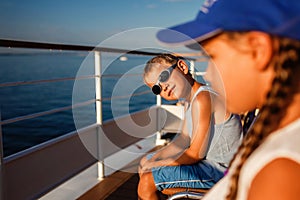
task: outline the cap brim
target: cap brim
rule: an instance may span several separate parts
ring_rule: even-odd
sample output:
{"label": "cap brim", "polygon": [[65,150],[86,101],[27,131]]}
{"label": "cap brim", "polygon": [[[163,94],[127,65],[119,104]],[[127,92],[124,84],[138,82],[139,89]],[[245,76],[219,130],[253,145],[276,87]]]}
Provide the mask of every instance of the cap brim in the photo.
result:
{"label": "cap brim", "polygon": [[163,43],[167,45],[173,46],[176,45],[182,45],[189,46],[197,42],[200,42],[216,35],[222,31],[221,29],[214,27],[209,26],[204,24],[200,24],[197,20],[195,20],[186,23],[171,27],[167,29],[160,30],[156,35],[158,40]]}

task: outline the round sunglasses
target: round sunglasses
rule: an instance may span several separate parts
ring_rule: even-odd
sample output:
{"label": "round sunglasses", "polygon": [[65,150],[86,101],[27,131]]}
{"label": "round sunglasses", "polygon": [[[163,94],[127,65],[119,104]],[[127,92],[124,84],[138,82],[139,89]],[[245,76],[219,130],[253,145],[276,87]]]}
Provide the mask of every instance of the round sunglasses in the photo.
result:
{"label": "round sunglasses", "polygon": [[176,67],[177,67],[177,63],[175,63],[175,64],[166,69],[161,72],[158,78],[158,80],[152,88],[152,92],[156,95],[159,95],[161,93],[162,89],[160,85],[160,83],[164,83],[164,82],[168,81],[169,77],[170,79],[171,74]]}

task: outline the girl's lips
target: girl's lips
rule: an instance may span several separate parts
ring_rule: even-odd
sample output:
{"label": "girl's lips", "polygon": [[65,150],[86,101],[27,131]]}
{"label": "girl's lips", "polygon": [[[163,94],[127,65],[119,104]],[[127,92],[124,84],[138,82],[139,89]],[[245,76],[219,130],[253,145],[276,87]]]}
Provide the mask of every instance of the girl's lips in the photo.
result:
{"label": "girl's lips", "polygon": [[175,88],[175,84],[172,88],[171,87],[168,93],[168,96],[171,96],[172,95]]}

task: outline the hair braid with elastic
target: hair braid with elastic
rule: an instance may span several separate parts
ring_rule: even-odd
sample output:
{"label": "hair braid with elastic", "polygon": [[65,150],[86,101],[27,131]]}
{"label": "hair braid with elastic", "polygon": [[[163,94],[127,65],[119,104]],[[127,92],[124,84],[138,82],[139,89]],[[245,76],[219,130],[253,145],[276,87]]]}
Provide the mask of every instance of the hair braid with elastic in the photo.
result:
{"label": "hair braid with elastic", "polygon": [[[287,108],[293,98],[292,98],[298,86],[299,69],[300,60],[298,56],[300,56],[300,42],[294,41],[293,40],[280,38],[280,39],[273,37],[274,42],[279,41],[279,48],[274,54],[272,61],[274,65],[275,75],[273,81],[271,90],[267,93],[267,99],[265,105],[261,108],[259,116],[252,128],[247,134],[237,153],[232,161],[230,165],[235,167],[230,180],[230,188],[229,193],[226,198],[228,200],[233,200],[237,198],[239,176],[243,165],[247,159],[252,153],[267,137],[270,133],[277,129],[280,121],[285,114]],[[233,166],[232,163],[236,163]]]}

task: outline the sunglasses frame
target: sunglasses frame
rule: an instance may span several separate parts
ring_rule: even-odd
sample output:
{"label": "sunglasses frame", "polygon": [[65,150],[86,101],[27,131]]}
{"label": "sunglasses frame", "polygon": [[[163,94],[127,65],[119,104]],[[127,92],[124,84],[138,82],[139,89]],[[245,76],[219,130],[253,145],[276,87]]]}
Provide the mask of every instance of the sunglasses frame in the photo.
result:
{"label": "sunglasses frame", "polygon": [[[161,72],[156,83],[154,84],[152,88],[152,92],[156,95],[159,95],[161,93],[162,89],[160,85],[160,83],[164,83],[164,82],[168,81],[174,69],[177,67],[178,61],[177,62]],[[166,75],[163,74],[166,73],[167,73],[167,78]]]}

